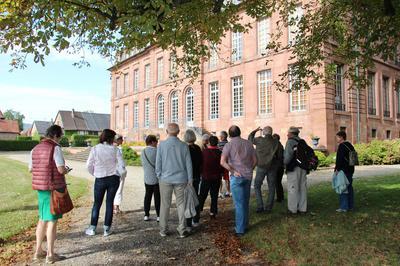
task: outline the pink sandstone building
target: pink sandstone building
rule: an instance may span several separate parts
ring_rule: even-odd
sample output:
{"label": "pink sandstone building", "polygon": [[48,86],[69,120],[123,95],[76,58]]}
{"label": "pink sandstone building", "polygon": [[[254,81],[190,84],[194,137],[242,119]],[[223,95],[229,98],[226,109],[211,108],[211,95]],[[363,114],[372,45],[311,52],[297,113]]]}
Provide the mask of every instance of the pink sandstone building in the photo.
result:
{"label": "pink sandstone building", "polygon": [[[238,125],[242,130],[243,137],[259,126],[270,125],[281,137],[284,144],[287,130],[291,125],[301,128],[301,137],[310,143],[311,137],[320,137],[319,146],[331,152],[336,149],[335,135],[338,130],[345,130],[350,141],[356,142],[358,134],[360,142],[366,142],[376,138],[381,139],[399,138],[400,132],[400,92],[396,87],[400,78],[400,68],[397,64],[375,60],[375,67],[371,69],[368,77],[371,81],[371,85],[359,91],[359,105],[357,105],[357,90],[349,90],[349,81],[342,76],[347,66],[337,61],[336,81],[332,84],[322,84],[312,87],[310,91],[298,91],[290,93],[280,92],[271,87],[272,83],[280,80],[279,74],[287,70],[291,66],[290,51],[285,51],[265,57],[265,48],[269,40],[269,33],[273,31],[278,17],[274,16],[257,20],[244,16],[243,23],[251,23],[252,27],[247,33],[231,32],[226,35],[208,60],[202,63],[200,76],[191,85],[188,78],[175,82],[170,78],[170,73],[177,71],[174,62],[174,54],[153,46],[128,56],[110,70],[112,75],[111,127],[124,136],[127,141],[142,141],[147,134],[155,134],[165,139],[165,127],[170,122],[178,122],[182,131],[188,128],[195,129],[199,134],[204,131],[215,132],[226,130],[233,124]],[[289,28],[282,37],[284,41],[290,42],[294,39],[295,29]],[[294,14],[298,19],[302,14],[302,10],[299,6]],[[267,59],[271,61],[266,65]]]}

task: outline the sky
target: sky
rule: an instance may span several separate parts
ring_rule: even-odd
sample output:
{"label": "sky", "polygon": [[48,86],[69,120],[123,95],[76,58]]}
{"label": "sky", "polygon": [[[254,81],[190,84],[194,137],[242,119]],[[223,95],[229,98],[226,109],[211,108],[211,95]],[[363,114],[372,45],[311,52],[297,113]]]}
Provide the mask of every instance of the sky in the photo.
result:
{"label": "sky", "polygon": [[100,113],[110,113],[111,84],[109,71],[106,70],[111,66],[111,62],[95,54],[86,55],[86,59],[92,66],[79,68],[72,64],[79,61],[79,55],[70,55],[66,53],[61,53],[54,52],[45,59],[45,67],[40,64],[35,64],[32,59],[28,59],[26,69],[15,69],[10,72],[11,67],[9,64],[11,60],[10,55],[4,54],[0,54],[0,110],[3,112],[9,109],[21,112],[25,117],[24,123],[31,123],[35,120],[40,120],[49,121],[55,118],[59,110],[72,110],[73,107],[76,111],[92,111]]}

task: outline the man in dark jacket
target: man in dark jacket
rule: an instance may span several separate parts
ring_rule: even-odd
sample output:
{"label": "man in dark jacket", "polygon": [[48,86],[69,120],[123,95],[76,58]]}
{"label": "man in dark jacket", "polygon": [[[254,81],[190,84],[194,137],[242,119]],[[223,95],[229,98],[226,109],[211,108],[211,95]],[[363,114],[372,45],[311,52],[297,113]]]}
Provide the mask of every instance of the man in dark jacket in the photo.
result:
{"label": "man in dark jacket", "polygon": [[347,189],[348,193],[344,193],[340,194],[340,208],[335,211],[340,212],[346,212],[354,208],[354,195],[352,183],[353,181],[353,175],[356,167],[349,165],[350,160],[349,156],[350,152],[355,150],[352,144],[346,140],[347,136],[345,131],[339,131],[336,135],[337,143],[339,144],[337,152],[336,159],[335,172],[343,171],[349,182]]}
{"label": "man in dark jacket", "polygon": [[268,197],[265,209],[265,211],[270,212],[273,206],[275,195],[275,190],[277,174],[278,170],[279,162],[281,162],[283,157],[283,151],[280,145],[278,140],[272,138],[272,128],[269,126],[267,126],[262,129],[262,135],[264,136],[255,137],[255,134],[259,131],[261,131],[260,127],[256,129],[251,132],[248,138],[256,147],[257,161],[257,166],[256,175],[254,183],[254,187],[256,196],[257,206],[257,213],[264,212],[264,205],[262,197],[261,187],[266,176],[267,176],[268,190]]}

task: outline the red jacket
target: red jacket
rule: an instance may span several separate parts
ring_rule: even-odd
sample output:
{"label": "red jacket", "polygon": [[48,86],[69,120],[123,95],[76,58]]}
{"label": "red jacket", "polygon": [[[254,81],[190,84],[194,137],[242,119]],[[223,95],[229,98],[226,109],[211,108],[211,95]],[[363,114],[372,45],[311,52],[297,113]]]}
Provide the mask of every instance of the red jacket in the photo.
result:
{"label": "red jacket", "polygon": [[35,190],[49,190],[65,188],[66,187],[65,176],[59,173],[57,167],[53,158],[54,148],[59,144],[49,139],[44,139],[40,144],[36,145],[32,151],[32,188]]}
{"label": "red jacket", "polygon": [[222,152],[216,147],[209,146],[209,147],[203,150],[202,155],[203,159],[202,172],[202,179],[206,181],[213,181],[220,180],[222,177],[224,170],[224,169],[220,164],[221,156]]}

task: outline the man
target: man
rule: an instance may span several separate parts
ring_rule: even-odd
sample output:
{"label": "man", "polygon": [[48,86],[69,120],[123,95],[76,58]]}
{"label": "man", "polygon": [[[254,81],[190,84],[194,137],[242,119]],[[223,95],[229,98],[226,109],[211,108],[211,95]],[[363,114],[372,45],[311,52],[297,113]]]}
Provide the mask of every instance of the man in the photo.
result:
{"label": "man", "polygon": [[[262,193],[261,188],[266,175],[267,176],[268,190],[268,198],[267,203],[265,209],[266,212],[271,212],[274,203],[276,182],[279,163],[283,156],[283,149],[281,149],[277,140],[272,137],[273,130],[270,126],[266,126],[261,130],[259,127],[251,132],[248,138],[256,147],[257,161],[257,166],[256,175],[254,183],[254,186],[257,204],[257,208],[256,212],[260,213],[264,211],[264,203],[262,197]],[[255,137],[256,132],[261,131],[263,136]]]}
{"label": "man", "polygon": [[188,185],[192,185],[193,179],[192,164],[188,145],[179,140],[177,136],[180,132],[179,127],[176,123],[169,123],[167,129],[168,139],[160,143],[157,149],[156,164],[156,175],[159,180],[161,201],[160,220],[160,234],[162,237],[166,237],[168,233],[168,222],[169,214],[172,198],[172,193],[174,192],[176,200],[179,222],[177,229],[180,238],[188,237],[188,232],[186,230],[184,211],[185,211],[184,194],[185,187]]}
{"label": "man", "polygon": [[243,236],[248,227],[249,219],[249,203],[251,183],[253,170],[257,163],[257,159],[254,147],[251,142],[240,137],[241,133],[240,128],[236,126],[231,126],[229,129],[230,142],[226,144],[223,150],[221,158],[221,165],[231,173],[231,177],[230,181],[232,194],[235,207],[235,227],[236,235],[239,237]]}
{"label": "man", "polygon": [[282,157],[280,159],[277,163],[277,167],[278,169],[277,173],[276,190],[277,198],[277,202],[281,203],[284,199],[284,193],[282,184],[282,180],[284,173],[284,169],[283,156],[284,148],[280,141],[280,135],[276,134],[274,134],[271,136],[279,142],[279,146],[282,153]]}
{"label": "man", "polygon": [[[229,197],[231,196],[230,186],[229,179],[229,170],[228,172],[225,168],[223,175],[223,181],[225,184],[225,194],[223,194],[223,183],[221,183],[219,196],[220,198]],[[228,133],[225,131],[221,131],[219,135],[219,137],[218,148],[222,151],[224,147],[228,142]]]}
{"label": "man", "polygon": [[[114,212],[115,214],[119,214],[121,212],[120,207],[122,201],[123,195],[123,191],[125,179],[127,175],[127,174],[126,170],[120,177],[120,182],[116,195],[114,199]],[[116,135],[115,140],[115,144],[118,148],[118,152],[120,152],[123,158],[122,150],[123,138],[124,137],[120,135]]]}
{"label": "man", "polygon": [[291,214],[298,214],[296,213],[305,214],[307,211],[307,171],[299,167],[296,161],[296,157],[295,152],[297,148],[298,143],[301,139],[299,137],[300,132],[298,128],[293,126],[289,128],[287,136],[288,140],[285,147],[284,156],[284,162],[286,169],[287,177],[288,199],[288,213]]}

